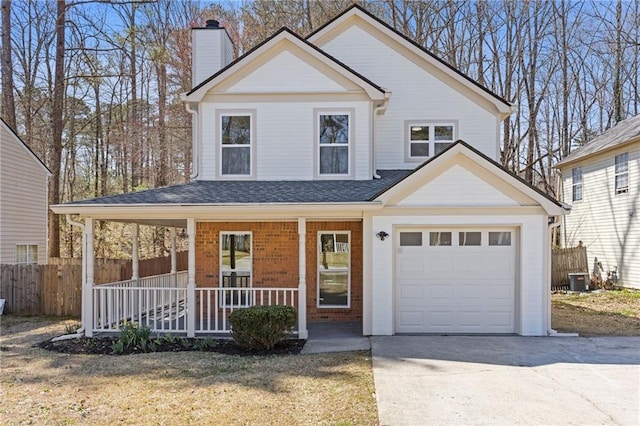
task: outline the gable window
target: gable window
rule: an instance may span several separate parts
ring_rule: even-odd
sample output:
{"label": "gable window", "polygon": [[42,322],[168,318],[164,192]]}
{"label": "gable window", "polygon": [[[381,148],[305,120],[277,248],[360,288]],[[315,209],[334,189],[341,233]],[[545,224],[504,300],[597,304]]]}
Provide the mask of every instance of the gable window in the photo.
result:
{"label": "gable window", "polygon": [[350,174],[350,155],[351,146],[350,123],[350,113],[322,113],[318,115],[318,174],[326,176],[342,176]]}
{"label": "gable window", "polygon": [[223,299],[220,303],[229,306],[247,306],[250,302],[250,291],[241,289],[249,289],[252,285],[252,236],[250,232],[221,232],[220,237],[220,279],[221,287],[235,290],[224,291]]}
{"label": "gable window", "polygon": [[250,176],[252,168],[253,134],[252,133],[252,116],[248,114],[222,114],[220,117],[220,173],[223,176]]}
{"label": "gable window", "polygon": [[22,245],[16,245],[16,264],[38,264],[38,245],[20,244]]}
{"label": "gable window", "polygon": [[454,123],[437,123],[412,121],[407,123],[407,159],[420,161],[439,154],[454,142],[456,127]]}
{"label": "gable window", "polygon": [[577,167],[572,169],[572,201],[579,201],[583,199],[583,184],[582,167]]}
{"label": "gable window", "polygon": [[318,233],[318,307],[347,308],[350,306],[350,233],[347,231],[338,231],[334,232],[326,231]]}
{"label": "gable window", "polygon": [[615,194],[627,193],[629,189],[628,162],[628,153],[624,153],[615,156]]}

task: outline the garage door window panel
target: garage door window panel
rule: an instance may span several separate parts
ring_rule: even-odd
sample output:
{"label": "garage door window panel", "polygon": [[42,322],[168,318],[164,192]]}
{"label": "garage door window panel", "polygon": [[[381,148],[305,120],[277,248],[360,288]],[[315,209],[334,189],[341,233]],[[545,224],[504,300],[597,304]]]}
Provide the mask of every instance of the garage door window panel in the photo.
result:
{"label": "garage door window panel", "polygon": [[489,232],[489,246],[511,246],[511,232]]}
{"label": "garage door window panel", "polygon": [[429,240],[430,238],[429,245],[432,246],[452,246],[452,232],[429,232]]}
{"label": "garage door window panel", "polygon": [[400,246],[403,247],[409,246],[413,246],[417,247],[422,246],[422,232],[400,232]]}
{"label": "garage door window panel", "polygon": [[318,299],[317,306],[328,308],[346,308],[350,307],[350,232],[338,232],[324,231],[319,233],[318,238]]}
{"label": "garage door window panel", "polygon": [[459,232],[459,246],[481,246],[482,242],[482,232]]}

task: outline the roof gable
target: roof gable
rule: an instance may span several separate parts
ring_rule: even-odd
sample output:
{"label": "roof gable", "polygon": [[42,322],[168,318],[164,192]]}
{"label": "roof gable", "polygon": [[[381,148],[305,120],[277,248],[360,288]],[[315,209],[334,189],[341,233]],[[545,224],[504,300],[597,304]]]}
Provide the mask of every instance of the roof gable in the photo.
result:
{"label": "roof gable", "polygon": [[13,136],[13,138],[25,151],[33,160],[36,163],[46,172],[49,177],[53,174],[49,169],[44,163],[29,147],[17,134],[4,120],[5,119],[0,118],[0,122],[2,126],[9,134]]}
{"label": "roof gable", "polygon": [[439,206],[445,207],[458,206],[518,206],[524,204],[536,204],[528,197],[524,197],[516,193],[513,198],[497,187],[493,185],[490,178],[486,180],[482,177],[482,172],[476,167],[468,168],[458,163],[436,174],[427,183],[396,203],[396,205],[405,207],[414,206],[424,207]]}
{"label": "roof gable", "polygon": [[356,88],[366,93],[373,100],[383,100],[389,96],[385,90],[295,34],[287,28],[283,28],[277,33],[203,82],[182,97],[184,101],[196,102],[202,100],[208,91],[214,88],[225,91],[235,87],[236,92],[249,91],[255,93],[256,82],[264,82],[263,90],[289,91],[288,80],[283,78],[276,71],[283,61],[295,68],[291,70],[283,71],[287,74],[298,72],[309,73],[305,75],[312,90],[321,82],[326,83],[331,82],[334,89],[351,90]]}
{"label": "roof gable", "polygon": [[599,135],[586,144],[570,154],[554,166],[557,168],[561,168],[571,163],[629,144],[633,143],[637,143],[640,148],[640,114],[620,122],[612,128]]}
{"label": "roof gable", "polygon": [[407,50],[407,54],[415,55],[430,72],[436,74],[439,78],[444,79],[453,87],[469,96],[474,96],[476,100],[488,105],[504,119],[512,113],[512,105],[507,101],[450,65],[396,30],[358,5],[353,5],[335,18],[324,25],[308,36],[307,40],[320,47],[344,31],[350,26],[359,25],[385,42]]}
{"label": "roof gable", "polygon": [[482,206],[540,206],[550,215],[561,215],[567,212],[568,208],[518,177],[508,172],[497,163],[473,148],[463,141],[458,141],[437,156],[424,163],[396,185],[382,192],[372,199],[381,201],[386,205],[409,206],[445,206],[449,207]]}

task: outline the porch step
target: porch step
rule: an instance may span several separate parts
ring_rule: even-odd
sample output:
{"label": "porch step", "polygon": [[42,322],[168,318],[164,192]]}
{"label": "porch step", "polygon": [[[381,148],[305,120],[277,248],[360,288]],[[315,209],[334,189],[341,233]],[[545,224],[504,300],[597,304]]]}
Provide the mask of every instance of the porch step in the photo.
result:
{"label": "porch step", "polygon": [[342,338],[316,339],[307,341],[300,354],[311,354],[322,353],[341,352],[360,351],[371,350],[371,345],[369,337],[344,337]]}

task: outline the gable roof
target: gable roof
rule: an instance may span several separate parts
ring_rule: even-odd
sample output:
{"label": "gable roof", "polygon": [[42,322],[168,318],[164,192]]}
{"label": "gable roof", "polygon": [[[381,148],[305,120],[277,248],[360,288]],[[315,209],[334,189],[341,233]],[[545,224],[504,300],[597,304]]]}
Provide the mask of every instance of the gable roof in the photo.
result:
{"label": "gable roof", "polygon": [[438,155],[426,161],[393,186],[385,188],[371,199],[381,201],[385,204],[396,195],[421,185],[423,177],[428,171],[446,163],[458,154],[463,155],[524,195],[530,198],[544,208],[549,215],[562,215],[570,210],[570,206],[563,204],[518,176],[506,170],[498,163],[462,140],[458,140]]}
{"label": "gable roof", "polygon": [[44,169],[49,176],[53,175],[51,171],[44,163],[31,149],[6,122],[1,116],[0,121],[3,127],[5,127],[10,133],[14,135],[15,139],[27,152],[34,160],[36,162]]}
{"label": "gable roof", "polygon": [[233,74],[238,67],[242,67],[250,63],[254,57],[285,39],[290,41],[301,49],[312,55],[357,85],[363,88],[368,95],[373,99],[384,99],[389,95],[384,89],[333,57],[298,35],[286,27],[283,27],[272,36],[265,40],[243,55],[223,68],[182,96],[182,101],[197,101],[201,100],[205,93],[217,84]]}
{"label": "gable roof", "polygon": [[596,137],[586,144],[570,154],[553,167],[559,168],[596,154],[598,154],[634,142],[640,142],[640,114],[620,122],[610,129]]}
{"label": "gable roof", "polygon": [[511,103],[434,54],[408,37],[399,32],[389,25],[368,11],[358,4],[354,4],[310,34],[305,38],[313,43],[324,33],[328,32],[334,27],[353,16],[358,16],[378,28],[381,28],[386,34],[399,41],[417,53],[431,64],[444,71],[453,78],[480,95],[490,100],[505,117],[511,114],[513,106]]}

